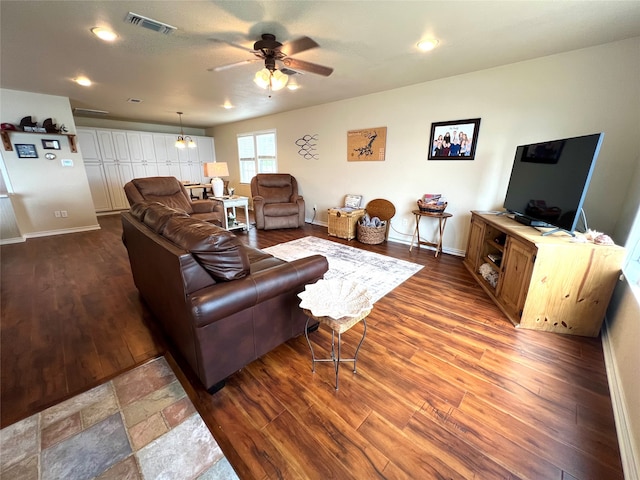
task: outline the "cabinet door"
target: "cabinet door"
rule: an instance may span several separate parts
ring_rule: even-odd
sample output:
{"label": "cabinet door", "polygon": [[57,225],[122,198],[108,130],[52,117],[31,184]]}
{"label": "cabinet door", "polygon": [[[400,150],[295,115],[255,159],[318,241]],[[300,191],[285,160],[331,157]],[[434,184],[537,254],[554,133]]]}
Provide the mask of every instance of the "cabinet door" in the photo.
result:
{"label": "cabinet door", "polygon": [[111,132],[106,130],[97,130],[96,132],[100,149],[101,156],[103,161],[108,162],[112,162],[116,160],[116,154]]}
{"label": "cabinet door", "polygon": [[125,209],[129,208],[128,201],[124,192],[124,184],[131,180],[133,177],[133,171],[131,163],[115,163],[109,163],[104,165],[110,196],[112,200],[112,210]]}
{"label": "cabinet door", "polygon": [[533,265],[536,252],[535,246],[521,242],[510,236],[507,240],[502,261],[503,272],[498,283],[496,294],[498,300],[506,310],[510,312],[515,318],[520,318],[524,307],[533,269]]}
{"label": "cabinet door", "polygon": [[95,130],[83,129],[77,129],[77,136],[82,156],[85,162],[100,162],[101,159],[97,136]]}
{"label": "cabinet door", "polygon": [[168,156],[165,139],[165,135],[159,134],[153,134],[152,136],[153,140],[153,144],[155,152],[156,161],[159,163],[163,162],[167,162],[169,157]]}
{"label": "cabinet door", "polygon": [[112,210],[112,207],[109,195],[106,177],[101,163],[88,162],[84,164],[94,205],[94,210],[97,212],[108,211]]}
{"label": "cabinet door", "polygon": [[128,145],[130,158],[132,162],[141,162],[144,160],[143,156],[143,152],[141,139],[141,135],[136,132],[127,132],[126,136]]}
{"label": "cabinet door", "polygon": [[484,239],[485,223],[473,216],[470,228],[469,241],[467,249],[465,261],[471,270],[472,269],[476,273],[478,270],[482,253],[482,246]]}
{"label": "cabinet door", "polygon": [[122,131],[113,131],[112,134],[116,157],[117,160],[123,162],[131,161],[130,158],[126,132]]}
{"label": "cabinet door", "polygon": [[142,157],[143,161],[152,162],[157,162],[156,157],[154,145],[153,135],[149,133],[140,133],[140,137],[142,152]]}
{"label": "cabinet door", "polygon": [[214,144],[214,139],[211,137],[198,137],[198,147],[197,149],[198,159],[201,164],[215,162],[216,160]]}
{"label": "cabinet door", "polygon": [[180,163],[180,179],[184,181],[188,181],[191,183],[201,183],[203,173],[201,167],[199,163],[193,163],[190,162],[186,163]]}

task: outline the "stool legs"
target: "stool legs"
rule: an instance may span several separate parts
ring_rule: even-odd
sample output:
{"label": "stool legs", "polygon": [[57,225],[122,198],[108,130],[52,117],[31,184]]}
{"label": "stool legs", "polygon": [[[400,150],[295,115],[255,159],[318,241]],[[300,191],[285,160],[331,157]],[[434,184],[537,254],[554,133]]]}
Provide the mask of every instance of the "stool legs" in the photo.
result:
{"label": "stool legs", "polygon": [[363,343],[366,336],[367,327],[366,324],[366,318],[363,318],[363,334],[358,344],[353,358],[341,359],[341,333],[338,332],[337,352],[336,353],[335,336],[335,330],[332,329],[331,356],[330,358],[322,359],[316,359],[313,348],[309,338],[307,329],[310,319],[308,316],[305,326],[305,336],[311,352],[312,358],[312,372],[315,373],[315,362],[333,362],[335,371],[335,390],[339,390],[339,367],[341,362],[353,362],[353,373],[357,373],[357,358],[360,348]]}

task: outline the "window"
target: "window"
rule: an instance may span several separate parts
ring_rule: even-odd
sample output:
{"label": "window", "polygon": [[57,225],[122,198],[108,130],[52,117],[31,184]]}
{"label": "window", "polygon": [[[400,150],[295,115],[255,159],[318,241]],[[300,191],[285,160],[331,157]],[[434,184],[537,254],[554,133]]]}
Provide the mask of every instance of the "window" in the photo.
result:
{"label": "window", "polygon": [[276,138],[276,134],[274,130],[265,132],[242,134],[237,137],[239,161],[241,183],[250,183],[251,179],[258,173],[277,173]]}
{"label": "window", "polygon": [[627,250],[627,259],[625,267],[623,269],[626,277],[633,289],[640,293],[640,210],[639,210],[630,233],[626,246]]}

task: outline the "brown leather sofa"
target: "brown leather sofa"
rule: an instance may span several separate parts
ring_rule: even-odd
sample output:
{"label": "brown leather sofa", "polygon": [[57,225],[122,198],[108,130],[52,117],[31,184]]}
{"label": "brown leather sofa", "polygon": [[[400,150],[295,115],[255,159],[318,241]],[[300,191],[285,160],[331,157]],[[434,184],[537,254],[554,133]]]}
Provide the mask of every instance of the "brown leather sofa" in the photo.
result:
{"label": "brown leather sofa", "polygon": [[129,202],[130,206],[143,202],[159,202],[170,207],[183,210],[193,217],[222,226],[224,221],[224,208],[217,202],[209,200],[192,200],[190,195],[180,181],[174,177],[147,177],[133,179],[124,186],[125,193]]}
{"label": "brown leather sofa", "polygon": [[212,393],[223,387],[226,378],[249,363],[293,337],[304,333],[305,317],[299,306],[298,293],[304,290],[304,286],[321,279],[328,268],[327,258],[318,255],[287,262],[245,245],[231,232],[156,202],[137,203],[127,212],[122,212],[123,240],[127,250],[136,287],[166,334],[208,390]]}
{"label": "brown leather sofa", "polygon": [[289,174],[258,174],[251,179],[251,189],[252,201],[256,223],[256,228],[261,229],[297,228],[304,225],[305,205],[303,197],[298,194],[297,180]]}

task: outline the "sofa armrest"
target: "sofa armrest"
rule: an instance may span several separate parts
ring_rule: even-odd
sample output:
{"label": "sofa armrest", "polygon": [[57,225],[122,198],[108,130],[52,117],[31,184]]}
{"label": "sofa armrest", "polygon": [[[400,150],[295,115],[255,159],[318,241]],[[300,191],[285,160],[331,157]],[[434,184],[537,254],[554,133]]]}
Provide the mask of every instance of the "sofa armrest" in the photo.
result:
{"label": "sofa armrest", "polygon": [[194,213],[203,213],[218,212],[216,211],[222,212],[224,208],[220,204],[211,200],[195,200],[191,202],[192,208]]}
{"label": "sofa armrest", "polygon": [[239,280],[218,283],[213,286],[205,288],[191,296],[191,309],[196,327],[202,327],[282,294],[296,289],[302,291],[304,286],[320,279],[328,269],[327,259],[321,255],[314,255],[276,266],[256,273]]}

